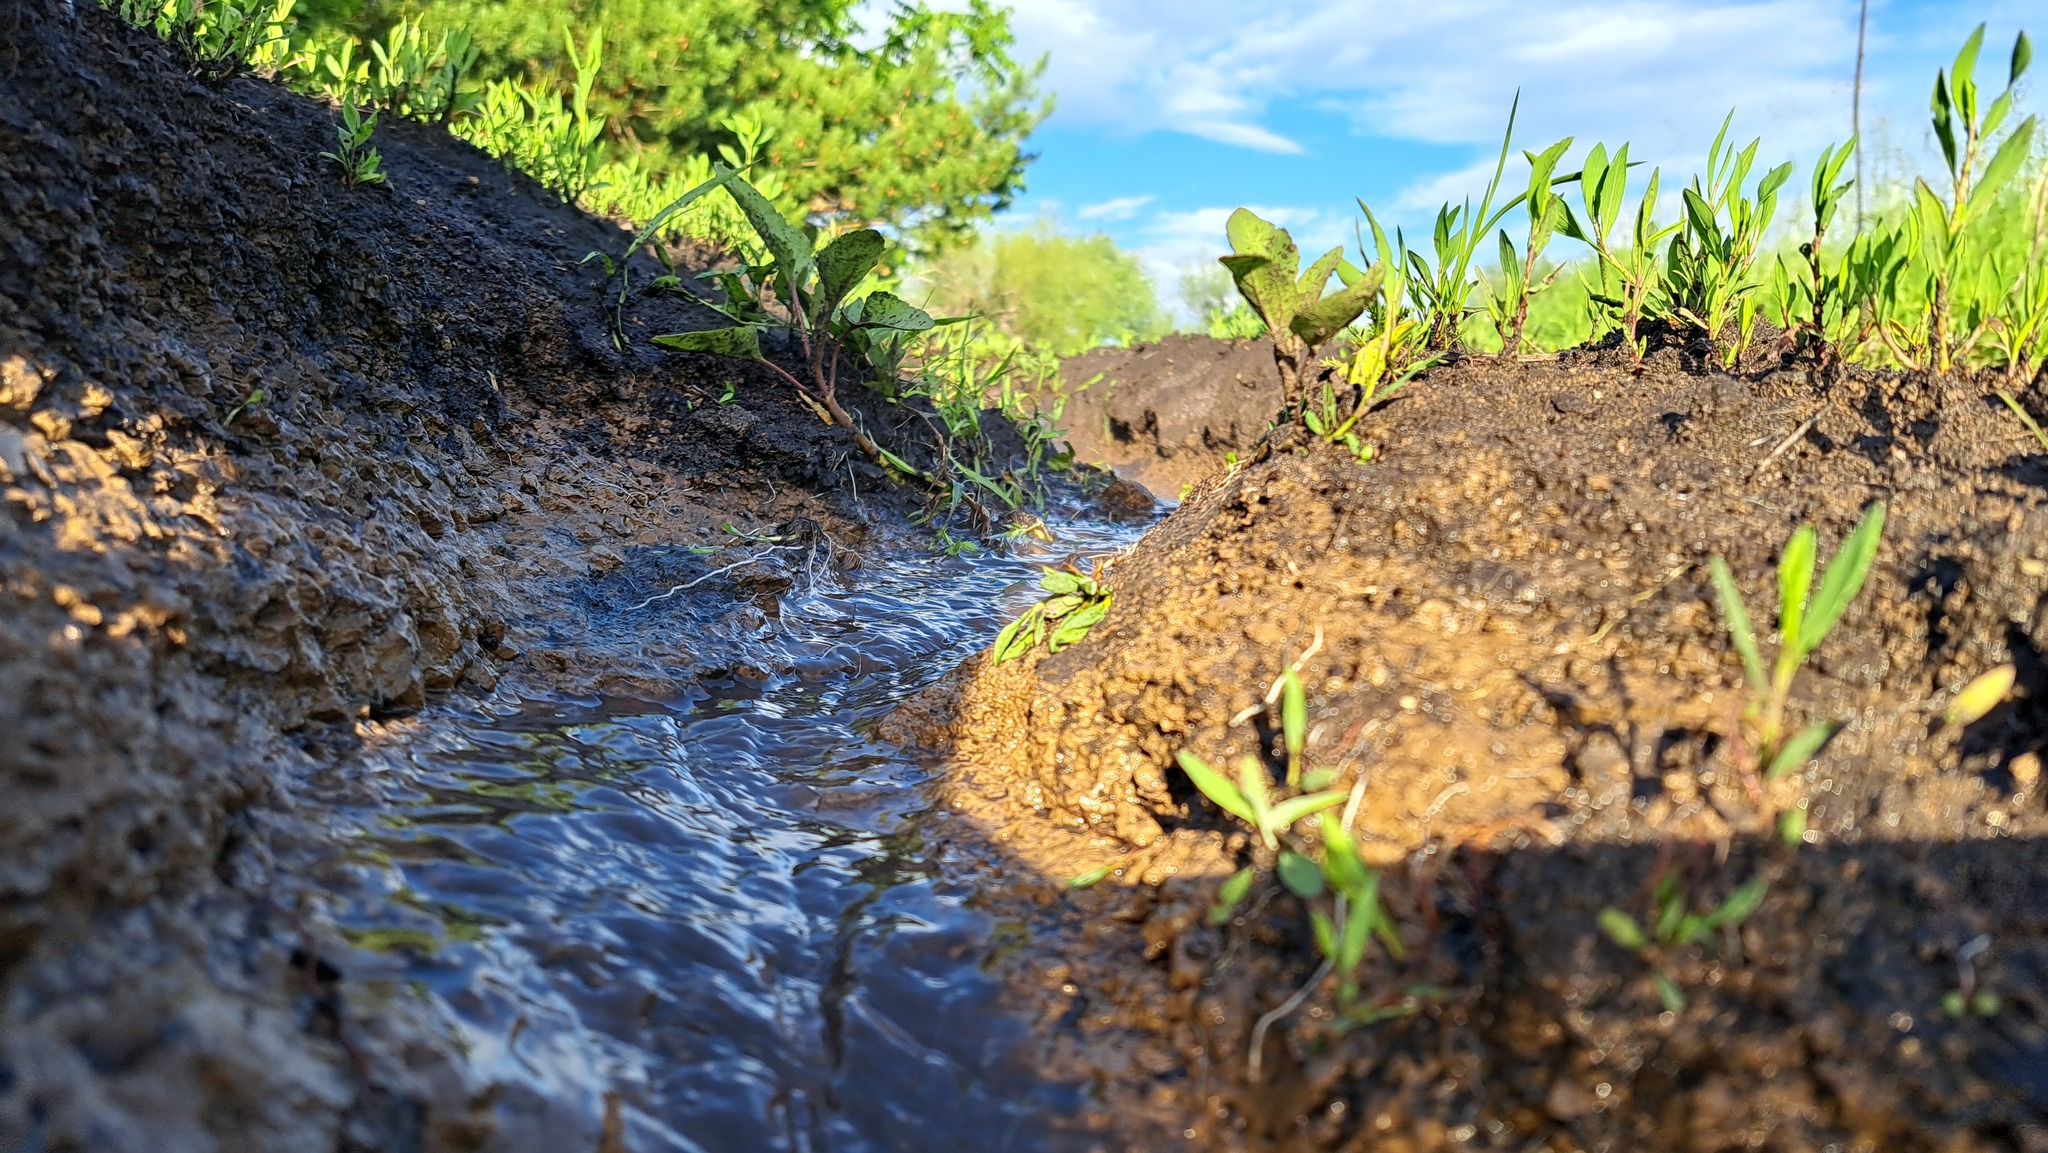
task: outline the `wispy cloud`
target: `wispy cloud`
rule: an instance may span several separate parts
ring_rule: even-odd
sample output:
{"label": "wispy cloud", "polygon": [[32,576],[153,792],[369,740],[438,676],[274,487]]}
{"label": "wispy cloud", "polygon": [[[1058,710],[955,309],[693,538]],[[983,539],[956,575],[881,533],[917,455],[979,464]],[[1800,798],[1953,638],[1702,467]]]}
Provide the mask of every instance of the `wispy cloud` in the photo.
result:
{"label": "wispy cloud", "polygon": [[1144,208],[1156,199],[1152,194],[1113,198],[1103,202],[1086,205],[1077,210],[1077,215],[1081,220],[1112,222],[1132,219]]}

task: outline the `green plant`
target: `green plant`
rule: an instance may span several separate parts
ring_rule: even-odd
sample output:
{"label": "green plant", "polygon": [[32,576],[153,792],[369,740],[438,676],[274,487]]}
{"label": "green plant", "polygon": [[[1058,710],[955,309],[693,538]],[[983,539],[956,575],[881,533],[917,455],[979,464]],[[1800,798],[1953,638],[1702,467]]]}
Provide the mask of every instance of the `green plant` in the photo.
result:
{"label": "green plant", "polygon": [[196,74],[222,80],[249,71],[271,75],[290,62],[295,0],[102,0],[127,23],[151,31],[182,49],[191,58]]}
{"label": "green plant", "polygon": [[321,152],[320,157],[333,161],[342,171],[344,182],[351,186],[386,183],[386,176],[381,170],[381,154],[369,144],[376,128],[378,115],[373,112],[365,116],[352,104],[344,104],[341,109],[341,121],[337,128],[337,152]]}
{"label": "green plant", "polygon": [[1780,557],[1778,571],[1780,645],[1773,665],[1767,674],[1743,599],[1724,559],[1717,554],[1710,560],[1710,572],[1721,614],[1753,695],[1743,718],[1755,724],[1759,742],[1758,763],[1768,781],[1803,767],[1838,730],[1834,720],[1814,721],[1788,737],[1785,733],[1785,713],[1794,677],[1803,663],[1819,646],[1863,587],[1878,547],[1887,506],[1875,501],[1823,571],[1818,592],[1812,589],[1819,537],[1811,525],[1802,526],[1793,534]]}
{"label": "green plant", "polygon": [[[1274,343],[1274,356],[1282,382],[1284,406],[1291,415],[1302,413],[1306,398],[1304,373],[1314,365],[1316,352],[1360,316],[1385,275],[1378,266],[1363,273],[1345,266],[1342,248],[1332,249],[1304,270],[1299,269],[1300,254],[1290,234],[1242,207],[1231,214],[1226,228],[1233,254],[1220,258],[1242,296],[1266,323]],[[1339,274],[1344,287],[1326,297],[1325,292],[1332,274]]]}
{"label": "green plant", "polygon": [[1422,341],[1426,329],[1408,307],[1409,272],[1405,260],[1405,241],[1398,236],[1392,244],[1364,201],[1358,201],[1372,232],[1376,268],[1382,273],[1379,287],[1368,299],[1365,312],[1371,323],[1364,332],[1355,332],[1349,357],[1323,362],[1325,366],[1338,369],[1349,390],[1342,398],[1333,384],[1325,378],[1317,404],[1303,415],[1304,423],[1317,435],[1348,448],[1361,462],[1371,459],[1375,449],[1361,441],[1354,431],[1358,419],[1387,401],[1415,376],[1438,361],[1423,354]]}
{"label": "green plant", "polygon": [[1923,178],[1915,181],[1913,214],[1918,225],[1929,284],[1926,336],[1928,364],[1939,371],[1946,372],[1985,335],[1992,310],[1980,307],[1960,335],[1956,331],[1960,307],[1974,295],[1961,292],[1960,276],[1983,266],[1970,260],[1965,242],[1971,228],[2019,172],[2030,151],[2037,118],[2029,116],[2012,129],[1979,173],[1977,165],[1985,148],[2012,110],[2016,86],[2031,62],[2031,46],[2024,32],[2017,34],[2010,56],[2006,88],[1981,111],[1974,73],[1985,30],[1980,23],[1947,69],[1937,75],[1931,103],[1932,124],[1947,170],[1950,194],[1946,203]]}
{"label": "green plant", "polygon": [[1734,115],[1730,112],[1710,147],[1706,172],[1683,191],[1684,211],[1681,228],[1672,238],[1666,254],[1664,288],[1670,313],[1711,340],[1722,341],[1731,322],[1742,320],[1743,336],[1724,350],[1725,361],[1731,366],[1741,353],[1754,312],[1745,310],[1761,285],[1751,274],[1763,237],[1775,213],[1778,192],[1792,175],[1790,163],[1771,169],[1758,180],[1752,197],[1743,191],[1761,140],[1753,140],[1738,152],[1726,139]]}
{"label": "green plant", "polygon": [[594,30],[580,51],[571,32],[563,32],[565,51],[574,68],[574,81],[567,101],[553,85],[496,80],[487,86],[472,115],[455,122],[456,132],[571,201],[593,190],[604,161],[604,116],[593,113],[589,102],[604,58],[602,32]]}
{"label": "green plant", "polygon": [[1760,907],[1768,892],[1769,880],[1757,876],[1734,889],[1723,901],[1705,914],[1691,912],[1691,898],[1675,871],[1666,871],[1659,879],[1653,895],[1654,917],[1647,931],[1633,916],[1610,905],[1598,914],[1598,926],[1615,944],[1637,955],[1652,967],[1653,980],[1663,1009],[1675,1013],[1684,1011],[1687,999],[1665,966],[1671,951],[1696,944],[1716,932],[1738,926]]}
{"label": "green plant", "polygon": [[1423,252],[1405,250],[1411,272],[1412,290],[1423,311],[1426,347],[1447,350],[1457,346],[1466,317],[1474,311],[1469,303],[1477,282],[1472,266],[1479,247],[1511,210],[1523,201],[1519,195],[1496,207],[1494,203],[1511,148],[1520,99],[1518,92],[1511,109],[1496,167],[1476,210],[1468,200],[1455,207],[1447,203],[1438,210],[1432,231],[1434,266]]}
{"label": "green plant", "polygon": [[1113,601],[1113,593],[1099,571],[1091,576],[1070,565],[1044,569],[1039,585],[1048,595],[1003,629],[992,647],[992,664],[999,665],[1023,655],[1042,644],[1052,653],[1081,640],[1105,616]]}
{"label": "green plant", "polygon": [[[813,236],[787,220],[751,183],[730,173],[725,185],[757,233],[768,256],[767,264],[750,265],[729,281],[727,316],[738,323],[731,327],[656,337],[655,343],[671,349],[756,360],[791,382],[803,400],[851,435],[864,453],[880,461],[888,456],[854,421],[836,397],[842,351],[867,358],[899,334],[925,332],[940,322],[885,290],[851,298],[880,260],[887,242],[875,229],[860,229],[835,237],[818,249]],[[779,302],[801,348],[809,376],[808,384],[761,355],[758,332],[769,322],[749,305],[770,294]]]}
{"label": "green plant", "polygon": [[1579,183],[1584,221],[1567,206],[1560,232],[1594,249],[1597,282],[1587,281],[1591,339],[1596,340],[1619,328],[1633,360],[1640,364],[1646,347],[1638,329],[1651,308],[1652,294],[1660,285],[1660,267],[1656,248],[1681,227],[1676,223],[1660,226],[1655,223],[1660,187],[1660,172],[1653,168],[1638,203],[1627,247],[1616,248],[1611,237],[1623,214],[1628,193],[1629,145],[1624,143],[1610,157],[1604,145],[1595,143],[1582,165]]}
{"label": "green plant", "polygon": [[1529,229],[1523,252],[1519,256],[1505,228],[1498,233],[1502,286],[1498,291],[1490,289],[1487,307],[1502,341],[1502,355],[1513,358],[1521,355],[1531,297],[1554,281],[1561,267],[1538,280],[1539,262],[1552,234],[1564,225],[1570,212],[1563,198],[1553,191],[1553,183],[1579,179],[1579,173],[1555,182],[1552,178],[1557,164],[1574,139],[1569,136],[1539,153],[1523,151],[1531,167],[1526,191],[1518,198],[1529,218]]}
{"label": "green plant", "polygon": [[1267,850],[1278,850],[1280,836],[1303,818],[1344,802],[1346,795],[1343,791],[1324,791],[1274,798],[1265,767],[1252,755],[1241,757],[1234,781],[1188,750],[1175,754],[1179,766],[1205,797],[1227,812],[1251,825]]}

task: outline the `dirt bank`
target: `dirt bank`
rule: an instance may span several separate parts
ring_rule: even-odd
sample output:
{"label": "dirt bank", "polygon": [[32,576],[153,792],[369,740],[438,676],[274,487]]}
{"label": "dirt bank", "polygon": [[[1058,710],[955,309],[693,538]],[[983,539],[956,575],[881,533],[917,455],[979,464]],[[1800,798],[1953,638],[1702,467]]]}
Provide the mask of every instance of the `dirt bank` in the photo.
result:
{"label": "dirt bank", "polygon": [[[606,330],[605,284],[582,255],[626,240],[437,130],[395,121],[378,129],[389,184],[349,189],[319,152],[333,147],[335,112],[257,80],[199,83],[167,48],[87,3],[23,0],[0,21],[0,553],[0,776],[9,800],[0,822],[0,1148],[104,1151],[470,1148],[497,1126],[489,1088],[465,1080],[455,1039],[396,1004],[372,1019],[337,1001],[319,908],[298,879],[272,868],[271,838],[295,819],[297,782],[359,741],[354,725],[515,676],[530,683],[649,693],[742,658],[793,586],[852,568],[878,543],[913,548],[904,517],[922,498],[890,483],[763,372],[727,362],[652,354],[646,336],[706,322],[675,300],[635,300],[623,353]],[[868,410],[882,436],[911,413]]]}
{"label": "dirt bank", "polygon": [[[1379,461],[1293,441],[1207,481],[1111,570],[1115,606],[1085,643],[994,669],[979,659],[892,717],[884,732],[927,744],[955,763],[954,808],[981,817],[1020,876],[1045,878],[1036,901],[1003,905],[1024,944],[1005,963],[1042,1013],[1049,1064],[1100,1085],[1095,1125],[1133,1147],[1376,1149],[2048,1150],[2048,826],[2040,777],[2048,724],[2048,455],[1978,383],[1854,374],[1820,381],[1793,369],[1727,376],[1667,347],[1637,376],[1611,351],[1518,366],[1474,358],[1433,372],[1367,422]],[[1256,1085],[1246,1059],[1253,1021],[1308,980],[1318,961],[1303,905],[1266,875],[1225,926],[1205,919],[1223,876],[1265,856],[1172,765],[1177,749],[1228,765],[1247,752],[1279,766],[1279,720],[1265,693],[1289,660],[1307,682],[1309,761],[1365,782],[1355,824],[1364,858],[1381,868],[1406,959],[1373,948],[1359,976],[1369,1023],[1335,1027],[1336,983],[1328,980],[1266,1038]],[[1804,772],[1762,788],[1738,730],[1742,677],[1709,598],[1705,561],[1724,554],[1758,615],[1775,602],[1775,558],[1796,525],[1813,522],[1830,552],[1873,499],[1891,508],[1869,585],[1796,683],[1797,714],[1846,724]],[[1762,907],[1738,927],[1664,957],[1685,1008],[1661,1007],[1651,965],[1603,937],[1595,918],[1608,905],[1649,921],[1654,885],[1669,875],[1702,913],[1747,881],[1769,884]],[[1966,729],[1942,721],[1962,685],[2008,661],[2019,683],[2003,704]],[[1804,806],[1809,832],[1796,850],[1779,843],[1772,812]],[[1069,894],[1057,881],[1109,864],[1118,871],[1093,889]],[[2040,414],[2048,395],[2039,382],[2022,399]]]}
{"label": "dirt bank", "polygon": [[1155,344],[1132,348],[1104,348],[1067,361],[1062,367],[1061,382],[1068,398],[1063,422],[1079,459],[1114,470],[1166,500],[1177,499],[1182,488],[1222,468],[1227,452],[1245,453],[1263,436],[1279,406],[1280,390],[1268,341],[1225,342],[1174,334]]}

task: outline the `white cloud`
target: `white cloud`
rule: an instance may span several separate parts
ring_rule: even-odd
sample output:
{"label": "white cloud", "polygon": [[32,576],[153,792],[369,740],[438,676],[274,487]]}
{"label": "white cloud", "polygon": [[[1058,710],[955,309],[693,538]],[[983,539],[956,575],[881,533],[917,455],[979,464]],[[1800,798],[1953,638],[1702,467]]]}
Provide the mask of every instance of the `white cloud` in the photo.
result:
{"label": "white cloud", "polygon": [[1144,195],[1121,197],[1081,207],[1076,214],[1082,220],[1113,222],[1129,220],[1157,198],[1151,194]]}
{"label": "white cloud", "polygon": [[[1360,134],[1484,148],[1497,139],[1517,89],[1524,93],[1517,140],[1632,141],[1637,155],[1659,163],[1696,163],[1725,112],[1736,105],[1738,132],[1765,135],[1769,153],[1802,157],[1847,134],[1858,5],[1841,0],[1278,0],[1254,7],[1236,0],[1016,0],[1013,22],[1023,53],[1049,52],[1048,86],[1058,94],[1061,121],[1131,133],[1172,131],[1260,151],[1301,152],[1290,122],[1302,104],[1340,112]],[[1971,6],[1882,0],[1874,6],[1867,118],[1889,114],[1911,123],[1936,54],[1951,51],[1974,21],[1988,18],[2009,42],[2011,24],[2039,0],[1982,0]]]}

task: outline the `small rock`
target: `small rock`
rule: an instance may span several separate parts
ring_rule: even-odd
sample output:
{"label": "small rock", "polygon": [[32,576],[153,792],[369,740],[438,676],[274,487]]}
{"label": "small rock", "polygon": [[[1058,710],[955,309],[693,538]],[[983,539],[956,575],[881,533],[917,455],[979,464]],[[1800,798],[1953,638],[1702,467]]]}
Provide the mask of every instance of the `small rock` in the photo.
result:
{"label": "small rock", "polygon": [[1141,519],[1150,517],[1155,511],[1157,502],[1154,496],[1140,484],[1118,477],[1104,488],[1097,498],[1098,507],[1106,514],[1117,519]]}
{"label": "small rock", "polygon": [[42,387],[42,378],[21,355],[14,355],[0,361],[0,408],[25,413],[31,408]]}
{"label": "small rock", "polygon": [[2015,757],[2008,767],[2019,791],[2031,792],[2041,777],[2041,756],[2035,752],[2028,752]]}
{"label": "small rock", "polygon": [[1576,414],[1584,411],[1587,406],[1585,399],[1577,394],[1566,392],[1556,392],[1550,398],[1550,403],[1554,410],[1562,414]]}

